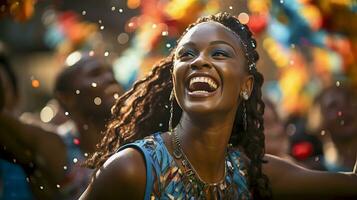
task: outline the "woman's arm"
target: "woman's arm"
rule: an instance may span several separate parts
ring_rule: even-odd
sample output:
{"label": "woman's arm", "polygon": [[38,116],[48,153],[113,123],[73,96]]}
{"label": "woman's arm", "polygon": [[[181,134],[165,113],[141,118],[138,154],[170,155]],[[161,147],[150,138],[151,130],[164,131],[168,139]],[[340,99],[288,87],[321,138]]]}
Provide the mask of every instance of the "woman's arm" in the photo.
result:
{"label": "woman's arm", "polygon": [[145,188],[146,182],[146,173],[145,162],[143,157],[140,152],[132,148],[127,148],[111,156],[97,172],[93,178],[90,184],[86,190],[79,199],[82,200],[94,200],[101,199],[112,200],[123,199],[140,200],[144,199]]}
{"label": "woman's arm", "polygon": [[272,186],[273,194],[275,199],[292,199],[292,197],[298,199],[336,199],[337,197],[345,199],[357,199],[357,174],[351,173],[334,173],[319,171],[309,170],[274,156],[266,154],[265,159],[269,162],[263,165],[263,172],[268,176]]}

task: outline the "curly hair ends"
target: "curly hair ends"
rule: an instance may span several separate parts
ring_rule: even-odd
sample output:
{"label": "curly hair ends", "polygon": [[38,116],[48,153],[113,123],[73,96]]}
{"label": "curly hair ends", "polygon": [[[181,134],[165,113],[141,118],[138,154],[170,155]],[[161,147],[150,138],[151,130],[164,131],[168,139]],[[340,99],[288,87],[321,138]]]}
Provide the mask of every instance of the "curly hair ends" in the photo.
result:
{"label": "curly hair ends", "polygon": [[[119,98],[112,110],[113,116],[111,122],[107,125],[107,129],[101,142],[97,145],[98,151],[93,154],[91,158],[87,160],[87,166],[98,169],[122,145],[144,137],[158,131],[167,131],[170,117],[170,106],[169,97],[173,86],[171,78],[171,71],[173,67],[173,50],[170,56],[156,64],[150,74],[145,78],[135,83],[132,89]],[[262,95],[261,88],[264,81],[262,74],[258,72],[255,68],[248,70],[249,65],[258,61],[259,57],[256,49],[256,41],[252,38],[252,34],[247,26],[240,23],[238,19],[227,13],[218,13],[218,14],[200,18],[188,27],[181,37],[185,35],[187,31],[198,24],[205,22],[218,22],[238,35],[243,49],[245,53],[247,65],[246,71],[254,77],[254,86],[250,98],[244,102],[247,112],[247,128],[244,132],[243,123],[243,102],[239,106],[236,115],[230,140],[233,145],[241,148],[248,157],[250,161],[248,171],[249,179],[249,183],[254,199],[272,199],[272,193],[267,176],[262,173],[262,163],[264,163],[263,157],[265,153],[263,115],[265,106],[262,100]],[[174,117],[173,126],[177,125],[181,116],[182,110],[174,100]]]}

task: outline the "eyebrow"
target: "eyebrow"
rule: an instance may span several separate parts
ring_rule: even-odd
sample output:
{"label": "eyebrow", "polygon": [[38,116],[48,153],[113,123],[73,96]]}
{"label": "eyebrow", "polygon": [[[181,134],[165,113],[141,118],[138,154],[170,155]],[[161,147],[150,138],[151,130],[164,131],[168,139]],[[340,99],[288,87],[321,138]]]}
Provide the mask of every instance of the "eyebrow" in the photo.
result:
{"label": "eyebrow", "polygon": [[229,43],[225,41],[219,40],[215,41],[210,42],[210,45],[223,44],[225,44],[231,47],[235,52],[236,53],[237,53],[234,47]]}
{"label": "eyebrow", "polygon": [[[221,40],[216,40],[209,43],[210,47],[212,45],[220,44],[224,44],[230,46],[233,50],[236,55],[237,53],[237,52],[235,48],[230,44],[228,42]],[[188,46],[192,45],[195,46],[195,43],[191,42],[188,42],[183,45],[181,46],[185,47],[183,46]]]}

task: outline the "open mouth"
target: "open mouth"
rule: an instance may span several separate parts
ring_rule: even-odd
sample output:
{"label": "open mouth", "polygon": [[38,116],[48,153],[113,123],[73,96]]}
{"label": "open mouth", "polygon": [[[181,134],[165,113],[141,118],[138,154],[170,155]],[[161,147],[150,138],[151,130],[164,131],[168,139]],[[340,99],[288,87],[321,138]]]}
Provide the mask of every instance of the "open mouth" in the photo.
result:
{"label": "open mouth", "polygon": [[195,77],[191,77],[188,82],[188,90],[190,94],[197,95],[206,95],[214,93],[218,88],[218,86],[219,86],[217,82],[214,78],[207,76],[193,76]]}

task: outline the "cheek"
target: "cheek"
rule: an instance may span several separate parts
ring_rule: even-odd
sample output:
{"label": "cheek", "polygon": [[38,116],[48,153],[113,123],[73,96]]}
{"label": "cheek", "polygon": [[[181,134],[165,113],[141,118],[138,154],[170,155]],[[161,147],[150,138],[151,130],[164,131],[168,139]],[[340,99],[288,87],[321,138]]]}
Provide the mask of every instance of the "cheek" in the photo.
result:
{"label": "cheek", "polygon": [[[230,96],[231,99],[235,101],[238,100],[239,94],[240,93],[243,80],[244,76],[244,73],[241,67],[237,66],[233,64],[229,64],[231,65],[227,65],[220,68],[219,73],[223,82],[223,93],[229,96]],[[236,98],[231,98],[234,97]]]}

